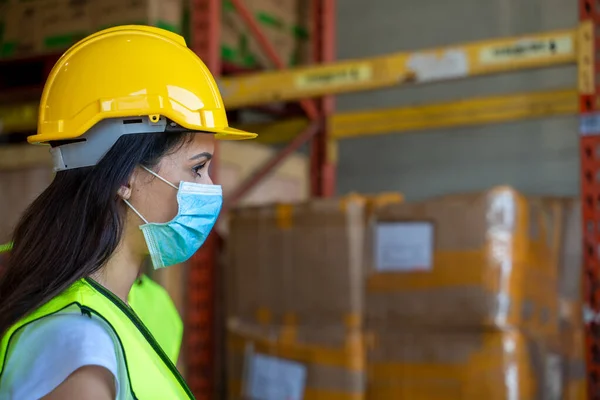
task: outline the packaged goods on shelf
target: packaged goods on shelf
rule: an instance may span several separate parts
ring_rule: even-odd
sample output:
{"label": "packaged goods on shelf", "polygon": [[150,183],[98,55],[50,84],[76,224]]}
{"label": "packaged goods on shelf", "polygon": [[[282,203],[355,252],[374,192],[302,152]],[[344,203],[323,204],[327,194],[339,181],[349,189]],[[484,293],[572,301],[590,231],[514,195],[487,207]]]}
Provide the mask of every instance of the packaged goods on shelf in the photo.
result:
{"label": "packaged goods on shelf", "polygon": [[[9,58],[62,51],[80,39],[95,31],[117,25],[140,24],[156,26],[182,34],[189,40],[191,35],[190,4],[187,0],[12,0],[0,0],[1,17],[0,22],[0,57]],[[260,26],[262,31],[286,65],[292,65],[310,62],[309,24],[310,16],[308,2],[304,0],[248,0],[244,2]],[[221,28],[221,56],[225,61],[241,67],[267,66],[272,64],[246,24],[229,1],[223,1]]]}
{"label": "packaged goods on shelf", "polygon": [[5,14],[3,30],[4,29],[0,44],[0,57],[11,57],[34,54],[42,51],[41,44],[42,44],[40,27],[41,11],[38,2],[34,1],[30,2],[15,0],[9,2],[3,6],[4,16]]}
{"label": "packaged goods on shelf", "polygon": [[93,32],[93,12],[94,4],[102,0],[81,0],[77,1],[65,0],[15,0],[8,3],[6,7],[6,16],[5,31],[1,43],[0,56],[7,58],[62,51],[70,45]]}
{"label": "packaged goods on shelf", "polygon": [[372,344],[368,347],[368,381],[367,398],[371,400],[406,399],[426,399],[447,400],[470,399],[502,400],[509,399],[561,399],[562,393],[561,358],[556,348],[534,336],[530,336],[515,330],[434,331],[412,332],[390,332],[387,326],[374,327]]}
{"label": "packaged goods on shelf", "polygon": [[558,260],[560,253],[564,201],[560,199],[526,197],[508,187],[499,187],[482,193],[446,196],[416,203],[392,204],[377,211],[373,244],[375,256],[367,279],[367,318],[372,324],[385,323],[392,327],[418,326],[475,328],[488,327],[507,329],[517,327],[536,334],[557,335],[558,319]]}
{"label": "packaged goods on shelf", "polygon": [[343,400],[363,400],[365,393],[365,364],[362,334],[360,330],[327,330],[318,331],[293,325],[276,326],[267,324],[245,324],[235,319],[230,319],[227,332],[228,398],[233,399],[256,398],[306,400],[336,399]]}
{"label": "packaged goods on shelf", "polygon": [[182,33],[182,18],[184,10],[184,5],[183,0],[94,0],[95,17],[94,24],[94,29],[99,30],[118,25],[137,24],[150,25],[155,26],[175,32]]}
{"label": "packaged goods on shelf", "polygon": [[583,329],[564,329],[561,333],[561,351],[564,358],[563,372],[564,386],[564,400],[583,400],[588,399],[587,393],[585,347],[585,338]]}
{"label": "packaged goods on shelf", "polygon": [[182,26],[183,0],[27,0],[12,0],[6,5],[4,33],[0,39],[0,57],[8,58],[48,53],[57,53],[63,51],[72,44],[95,31],[116,25],[133,24],[153,25],[180,33]]}
{"label": "packaged goods on shelf", "polygon": [[561,324],[567,328],[572,329],[581,329],[582,323],[582,290],[581,292],[583,263],[582,250],[581,205],[579,199],[567,199],[565,211],[563,240],[562,249],[562,254],[559,272],[559,285],[560,309]]}
{"label": "packaged goods on shelf", "polygon": [[585,342],[583,318],[583,307],[581,285],[583,268],[582,245],[581,204],[579,199],[569,199],[566,206],[561,262],[559,273],[559,286],[560,306],[559,310],[561,351],[565,361],[563,366],[564,386],[564,400],[583,400],[588,398],[587,393],[585,355]]}
{"label": "packaged goods on shelf", "polygon": [[362,347],[364,302],[365,250],[370,215],[383,204],[402,201],[402,195],[392,193],[378,196],[350,195],[339,199],[313,200],[301,203],[238,208],[230,212],[229,253],[226,275],[228,298],[228,358],[232,361],[228,364],[231,398],[238,398],[241,390],[240,385],[242,363],[252,359],[241,353],[245,346],[253,346],[258,357],[275,357],[271,363],[295,362],[297,367],[305,370],[305,399],[325,399],[336,392],[340,399],[362,399],[364,392],[364,351]]}
{"label": "packaged goods on shelf", "polygon": [[[3,40],[5,33],[7,19],[8,15],[7,16],[8,6],[8,0],[0,0],[0,45],[4,42]],[[0,46],[0,51],[1,51],[1,47]]]}
{"label": "packaged goods on shelf", "polygon": [[40,32],[40,49],[44,52],[60,51],[68,47],[72,44],[85,37],[93,32],[94,10],[94,0],[38,0],[39,4],[40,22],[39,28]]}
{"label": "packaged goods on shelf", "polygon": [[[293,65],[310,62],[307,49],[309,45],[308,41],[310,28],[308,22],[310,18],[308,12],[309,2],[300,0],[248,0],[243,3],[255,18],[260,27],[262,32],[269,41],[285,65]],[[272,64],[246,24],[230,1],[224,1],[222,12],[222,58],[226,61],[244,67],[268,66]]]}
{"label": "packaged goods on shelf", "polygon": [[272,321],[281,321],[284,315],[293,315],[300,325],[320,327],[336,324],[361,325],[363,311],[364,259],[369,214],[382,203],[400,201],[402,197],[398,193],[370,198],[354,195],[336,199],[315,200],[294,204],[284,204],[239,208],[230,213],[228,281],[230,290],[229,315],[237,317],[244,321],[257,321],[258,317],[268,312]]}

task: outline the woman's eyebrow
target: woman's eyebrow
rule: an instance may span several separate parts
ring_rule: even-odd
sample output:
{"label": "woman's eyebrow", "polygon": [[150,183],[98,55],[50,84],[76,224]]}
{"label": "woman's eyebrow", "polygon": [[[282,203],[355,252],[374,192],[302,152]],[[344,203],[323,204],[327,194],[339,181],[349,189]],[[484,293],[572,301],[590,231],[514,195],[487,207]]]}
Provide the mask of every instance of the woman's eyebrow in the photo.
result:
{"label": "woman's eyebrow", "polygon": [[204,157],[208,160],[212,159],[213,155],[212,154],[207,152],[205,152],[197,154],[190,158],[190,160],[197,160]]}

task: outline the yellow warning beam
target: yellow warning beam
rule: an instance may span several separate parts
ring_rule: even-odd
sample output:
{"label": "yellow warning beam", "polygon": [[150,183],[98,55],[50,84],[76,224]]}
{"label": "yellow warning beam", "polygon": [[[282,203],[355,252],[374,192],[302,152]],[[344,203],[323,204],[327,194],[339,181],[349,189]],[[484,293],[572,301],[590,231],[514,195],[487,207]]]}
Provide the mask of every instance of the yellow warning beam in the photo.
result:
{"label": "yellow warning beam", "polygon": [[[294,100],[331,94],[370,90],[406,83],[423,83],[524,69],[575,63],[577,50],[577,36],[578,28],[541,34],[476,42],[421,51],[397,53],[378,57],[342,61],[330,64],[283,70],[262,72],[225,78],[219,84],[227,108],[231,109],[283,100]],[[28,103],[23,105],[9,106],[0,105],[0,133],[36,129],[37,103]]]}
{"label": "yellow warning beam", "polygon": [[[574,89],[559,90],[477,98],[437,104],[342,113],[336,114],[329,119],[329,130],[333,139],[341,139],[390,133],[403,133],[436,128],[450,128],[462,126],[502,123],[525,119],[575,114],[578,112],[578,92]],[[258,141],[267,144],[276,144],[290,141],[307,125],[307,121],[300,118],[260,126],[254,125],[243,127],[259,133]]]}
{"label": "yellow warning beam", "polygon": [[[449,127],[506,122],[523,119],[545,117],[556,115],[575,114],[578,109],[578,95],[575,89],[560,90],[477,98],[438,104],[341,113],[332,116],[329,120],[329,129],[333,138],[340,139],[351,137]],[[275,144],[288,142],[309,125],[305,118],[295,118],[276,122],[246,125],[239,128],[259,133],[258,142],[269,144]],[[38,106],[34,103],[26,103],[19,106],[0,107],[0,132],[9,132],[35,130]]]}
{"label": "yellow warning beam", "polygon": [[383,109],[363,112],[339,114],[330,119],[330,131],[333,137],[339,139],[359,136],[374,135],[395,132],[403,132],[439,128],[450,128],[460,126],[500,123],[526,119],[569,114],[575,114],[578,110],[578,93],[576,89],[563,90],[506,95],[502,96],[476,98],[434,105]]}
{"label": "yellow warning beam", "polygon": [[331,64],[249,74],[222,79],[219,85],[227,108],[231,109],[283,100],[289,101],[331,94],[370,90],[408,83],[424,83],[525,69],[546,67],[576,62],[577,29],[524,36],[483,41],[412,52],[403,52],[377,57],[336,62]]}

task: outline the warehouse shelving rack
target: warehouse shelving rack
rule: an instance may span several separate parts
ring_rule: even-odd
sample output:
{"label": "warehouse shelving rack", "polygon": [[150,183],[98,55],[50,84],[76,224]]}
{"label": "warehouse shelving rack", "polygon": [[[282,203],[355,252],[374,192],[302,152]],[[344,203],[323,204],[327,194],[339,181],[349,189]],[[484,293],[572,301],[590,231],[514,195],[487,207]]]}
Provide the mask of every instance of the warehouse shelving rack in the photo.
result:
{"label": "warehouse shelving rack", "polygon": [[[259,142],[285,144],[284,148],[240,185],[226,201],[225,208],[232,207],[288,155],[311,141],[311,196],[333,196],[335,188],[336,142],[351,137],[513,121],[521,119],[580,114],[582,224],[584,232],[584,260],[583,287],[586,322],[586,348],[589,398],[600,399],[600,100],[597,76],[600,71],[600,1],[578,0],[580,24],[576,29],[469,43],[415,52],[404,52],[362,59],[335,62],[335,0],[311,0],[315,65],[286,69],[241,0],[231,0],[276,69],[223,76],[218,79],[227,110],[263,106],[273,102],[299,102],[305,116],[294,116],[271,123],[243,127],[260,133]],[[477,98],[445,103],[335,114],[333,95],[401,85],[412,85],[527,69],[540,68],[570,64],[578,65],[578,88]],[[190,262],[188,281],[185,350],[188,380],[198,399],[210,399],[213,393],[215,264],[219,238],[214,234]],[[0,135],[0,143],[22,140],[21,135],[8,133],[35,130],[37,106],[29,94],[46,76],[55,59],[48,55],[37,59],[0,61],[0,117],[5,135]],[[213,72],[232,71],[219,60],[220,0],[191,0],[192,48],[206,63]],[[49,161],[44,151],[28,146],[21,149],[17,155],[0,146],[0,168],[9,168]],[[15,82],[11,76],[36,78],[36,82]]]}
{"label": "warehouse shelving rack", "polygon": [[[60,58],[58,53],[28,58],[0,60],[0,144],[14,144],[14,146],[0,146],[0,168],[9,169],[49,163],[46,150],[18,144],[23,143],[28,132],[36,130],[37,110],[37,100],[44,82],[54,64]],[[182,353],[185,357],[187,380],[197,399],[210,399],[214,397],[215,366],[215,276],[219,238],[217,234],[212,233],[202,248],[188,263],[184,341]],[[332,112],[334,106],[333,97],[324,93],[318,98],[299,100],[302,109],[311,122],[303,134],[275,158],[266,164],[241,186],[230,198],[229,207],[243,197],[254,184],[259,181],[288,155],[311,139],[311,174],[314,178],[311,184],[311,194],[318,196],[329,196],[333,194],[334,163],[329,159],[327,126],[324,122]],[[219,80],[221,73],[248,73],[231,65],[222,65],[220,58],[220,26],[221,0],[191,0],[191,47],[201,58]],[[312,33],[313,59],[316,63],[332,62],[335,54],[334,40],[335,0],[310,0]],[[284,65],[242,0],[231,0],[236,10],[248,26],[272,64],[279,69],[283,69]],[[220,83],[227,91],[231,80],[236,78],[224,77]],[[212,172],[217,171],[218,157],[214,157]],[[297,108],[291,105],[292,116]],[[262,111],[270,111],[266,106]]]}

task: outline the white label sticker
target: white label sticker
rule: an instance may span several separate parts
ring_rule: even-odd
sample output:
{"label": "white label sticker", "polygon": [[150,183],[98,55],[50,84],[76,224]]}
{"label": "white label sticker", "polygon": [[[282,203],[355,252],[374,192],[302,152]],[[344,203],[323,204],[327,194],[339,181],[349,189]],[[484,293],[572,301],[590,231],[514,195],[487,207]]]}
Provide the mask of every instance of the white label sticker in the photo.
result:
{"label": "white label sticker", "polygon": [[275,357],[258,354],[253,354],[249,360],[247,372],[246,395],[249,399],[272,400],[303,400],[306,377],[306,367],[299,363]]}
{"label": "white label sticker", "polygon": [[465,52],[459,49],[451,49],[440,54],[430,53],[416,53],[411,55],[407,61],[406,67],[414,72],[416,76],[416,80],[422,82],[449,79],[459,78],[468,76],[469,70],[468,58]]}
{"label": "white label sticker", "polygon": [[376,269],[381,272],[388,271],[428,271],[432,269],[433,259],[433,252],[434,232],[433,225],[428,222],[385,222],[377,224],[375,235]]}
{"label": "white label sticker", "polygon": [[567,36],[543,39],[524,39],[516,41],[513,43],[500,46],[492,46],[483,48],[480,53],[480,61],[484,64],[492,64],[513,62],[548,57],[555,55],[564,55],[574,53],[574,48],[573,41],[570,35]]}

